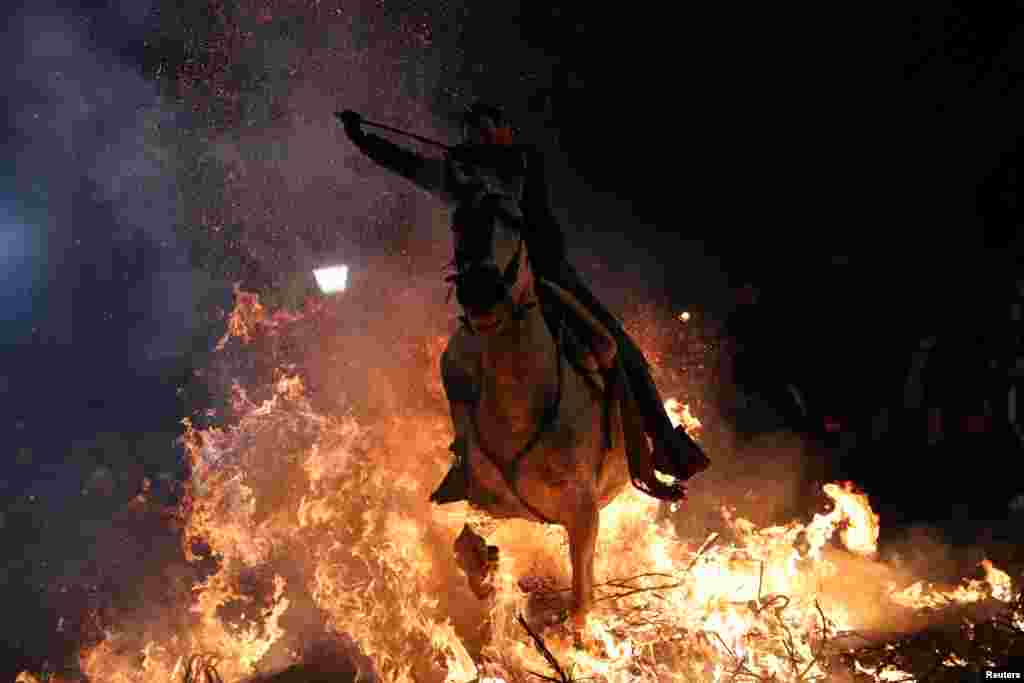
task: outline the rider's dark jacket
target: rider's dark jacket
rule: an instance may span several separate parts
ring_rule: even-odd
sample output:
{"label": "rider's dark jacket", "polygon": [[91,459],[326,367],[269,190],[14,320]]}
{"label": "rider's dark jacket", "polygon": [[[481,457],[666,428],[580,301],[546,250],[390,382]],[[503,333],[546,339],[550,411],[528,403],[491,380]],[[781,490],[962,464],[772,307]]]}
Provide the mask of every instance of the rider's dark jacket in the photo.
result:
{"label": "rider's dark jacket", "polygon": [[561,226],[551,211],[543,155],[537,148],[525,144],[503,145],[457,145],[441,158],[424,157],[376,135],[364,133],[351,139],[362,152],[382,166],[406,178],[451,206],[456,206],[487,194],[508,197],[507,210],[523,218],[524,235],[533,265],[541,276],[556,279],[566,259],[565,238]]}

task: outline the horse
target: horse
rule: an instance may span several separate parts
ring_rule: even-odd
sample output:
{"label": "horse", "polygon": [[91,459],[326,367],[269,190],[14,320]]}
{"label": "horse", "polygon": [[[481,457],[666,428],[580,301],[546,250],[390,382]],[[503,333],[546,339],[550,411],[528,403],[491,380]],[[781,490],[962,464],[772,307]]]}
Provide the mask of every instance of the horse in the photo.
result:
{"label": "horse", "polygon": [[[576,364],[567,349],[567,325],[549,321],[537,295],[547,289],[547,300],[565,300],[565,291],[533,274],[520,218],[498,199],[472,208],[459,207],[454,217],[456,274],[450,277],[464,315],[441,356],[441,376],[454,427],[456,464],[449,476],[461,469],[468,504],[497,519],[516,518],[563,526],[567,531],[572,572],[570,621],[578,644],[582,642],[587,616],[594,603],[594,564],[600,512],[637,478],[624,427],[623,410],[607,402],[608,383],[600,378],[616,351],[613,337],[597,328],[595,351]],[[498,550],[466,527],[456,543],[456,554],[474,592],[481,599],[490,594],[485,579],[494,566]],[[682,498],[681,487],[662,497]]]}

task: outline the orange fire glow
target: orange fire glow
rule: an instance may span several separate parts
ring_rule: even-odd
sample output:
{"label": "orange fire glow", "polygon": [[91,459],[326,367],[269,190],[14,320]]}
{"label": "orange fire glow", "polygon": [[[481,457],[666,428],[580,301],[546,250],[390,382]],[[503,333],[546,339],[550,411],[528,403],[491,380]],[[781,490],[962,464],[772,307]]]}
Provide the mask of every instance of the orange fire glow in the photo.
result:
{"label": "orange fire glow", "polygon": [[[186,421],[185,443],[193,472],[182,511],[186,557],[198,562],[197,541],[213,549],[219,568],[194,587],[190,629],[147,644],[140,652],[122,650],[125,631],[111,630],[105,640],[81,653],[82,670],[95,682],[152,683],[180,680],[188,659],[199,652],[214,655],[224,683],[251,680],[275,647],[298,657],[300,634],[291,635],[284,624],[295,610],[316,610],[323,634],[357,643],[379,680],[507,683],[534,680],[527,672],[556,675],[517,619],[559,596],[570,575],[562,530],[519,521],[494,522],[461,504],[432,507],[426,498],[448,468],[451,428],[434,384],[443,337],[425,340],[431,362],[423,378],[438,403],[437,411],[403,414],[369,423],[356,415],[328,416],[316,411],[300,374],[281,368],[264,401],[250,400],[256,389],[236,384],[235,408],[241,418],[231,426],[201,430]],[[567,627],[556,624],[542,630],[545,645],[567,673],[608,683],[725,680],[737,673],[783,681],[824,680],[820,648],[825,634],[859,628],[866,618],[855,603],[843,601],[841,562],[852,555],[858,562],[875,563],[880,523],[865,494],[848,482],[824,485],[832,510],[780,526],[759,528],[745,519],[726,517],[726,534],[681,539],[666,520],[658,502],[630,489],[602,512],[597,567],[597,605],[588,622],[590,646],[576,650]],[[467,522],[501,549],[492,603],[477,603],[452,559],[452,542]],[[1016,594],[1009,576],[986,562],[986,578],[944,593],[917,582],[905,588],[886,587],[893,606],[917,608],[945,600],[972,601],[988,595],[1008,603]],[[265,330],[267,316],[256,297],[241,292],[220,349],[251,341]],[[665,407],[673,420],[698,439],[702,425],[685,403],[669,398]],[[238,617],[224,617],[228,605],[237,606]],[[25,672],[18,683],[39,683]]]}

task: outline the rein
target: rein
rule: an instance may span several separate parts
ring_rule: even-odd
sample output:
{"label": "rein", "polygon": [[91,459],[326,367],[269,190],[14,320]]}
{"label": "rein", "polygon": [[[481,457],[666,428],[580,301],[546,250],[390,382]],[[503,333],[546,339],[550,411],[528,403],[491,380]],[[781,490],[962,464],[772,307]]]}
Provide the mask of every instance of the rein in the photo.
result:
{"label": "rein", "polygon": [[550,430],[557,419],[562,398],[564,369],[562,359],[562,337],[564,328],[560,325],[555,341],[555,349],[558,381],[555,400],[547,406],[535,432],[529,440],[513,457],[507,464],[501,462],[484,443],[482,434],[479,428],[477,413],[480,403],[471,411],[471,422],[481,452],[500,472],[505,483],[528,512],[545,524],[556,524],[535,508],[521,495],[516,484],[519,462],[536,446],[543,434]]}

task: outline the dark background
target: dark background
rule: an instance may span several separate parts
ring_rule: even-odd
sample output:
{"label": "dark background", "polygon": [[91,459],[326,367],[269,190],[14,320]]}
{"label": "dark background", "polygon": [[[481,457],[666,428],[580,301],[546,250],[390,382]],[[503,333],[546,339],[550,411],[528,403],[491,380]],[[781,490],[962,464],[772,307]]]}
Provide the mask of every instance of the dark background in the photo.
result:
{"label": "dark background", "polygon": [[[929,2],[913,9],[698,9],[630,12],[618,5],[555,3],[422,6],[412,2],[388,6],[387,21],[423,20],[443,35],[441,87],[422,94],[435,120],[408,120],[412,128],[443,130],[470,95],[501,102],[551,158],[553,190],[575,254],[613,262],[621,278],[644,280],[650,262],[671,272],[675,253],[691,250],[681,277],[653,276],[653,296],[678,308],[698,304],[723,321],[733,309],[732,288],[751,281],[761,289],[761,304],[745,340],[811,396],[816,418],[834,414],[854,438],[832,452],[834,473],[852,477],[881,500],[889,520],[947,522],[954,502],[970,509],[964,536],[1005,514],[1014,478],[964,461],[986,455],[1009,468],[1020,452],[1006,425],[928,446],[922,414],[900,408],[911,354],[923,337],[936,336],[943,359],[930,365],[929,401],[968,414],[999,395],[1001,376],[986,374],[989,359],[1005,364],[1018,333],[1007,320],[1021,258],[1019,196],[1022,12],[1010,2],[993,8]],[[183,416],[203,408],[203,396],[181,390],[219,332],[200,312],[230,302],[229,275],[268,288],[273,268],[243,260],[227,275],[200,257],[174,210],[173,181],[156,177],[154,188],[134,193],[109,181],[131,154],[107,150],[137,124],[136,111],[158,93],[173,90],[167,75],[203,55],[197,46],[219,21],[200,3],[134,3],[125,1],[7,7],[4,61],[0,210],[4,287],[0,300],[0,430],[7,454],[0,479],[6,547],[26,551],[4,568],[10,582],[38,591],[50,574],[33,564],[58,537],[48,532],[97,466],[117,467],[117,450],[147,439],[162,444],[143,465],[148,474],[181,469],[173,443]],[[587,225],[573,217],[593,194],[629,220]],[[887,407],[899,459],[867,438],[872,420]],[[209,124],[182,114],[165,125],[182,129]],[[81,83],[92,109],[76,109],[73,82]],[[53,32],[53,16],[78,39],[69,45]],[[28,648],[27,626],[12,649]]]}
{"label": "dark background", "polygon": [[[1019,351],[1020,329],[1008,321],[1021,255],[1019,199],[1020,134],[1015,112],[1019,109],[1022,59],[1020,9],[1010,6],[974,10],[948,2],[895,10],[696,10],[681,20],[659,22],[641,13],[585,13],[564,4],[522,19],[526,39],[560,55],[547,103],[569,163],[592,186],[629,202],[633,213],[654,223],[654,232],[697,238],[719,261],[732,286],[749,281],[761,288],[760,310],[742,321],[746,339],[770,375],[802,387],[817,416],[835,416],[849,438],[826,437],[837,445],[833,473],[849,476],[872,492],[885,520],[928,520],[952,526],[963,539],[1003,517],[1016,485],[966,463],[980,456],[1014,469],[1021,443],[1006,431],[1005,369]],[[912,353],[927,336],[938,340],[925,374],[925,406],[907,411],[903,395]],[[927,408],[943,410],[945,430],[938,442],[927,447]],[[989,414],[984,433],[964,433],[966,416]],[[634,233],[634,239],[657,244],[655,235]]]}

